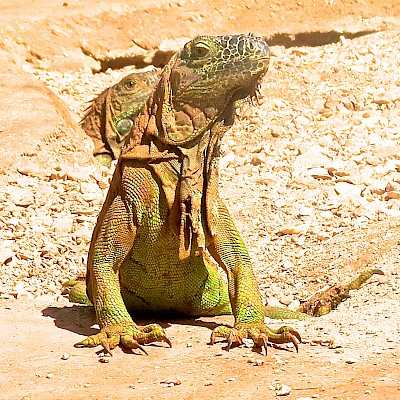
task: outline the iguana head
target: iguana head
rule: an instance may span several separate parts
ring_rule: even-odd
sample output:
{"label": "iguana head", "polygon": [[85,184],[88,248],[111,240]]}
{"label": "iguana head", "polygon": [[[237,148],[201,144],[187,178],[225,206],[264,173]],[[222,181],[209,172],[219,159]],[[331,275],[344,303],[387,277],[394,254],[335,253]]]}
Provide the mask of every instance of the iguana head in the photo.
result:
{"label": "iguana head", "polygon": [[80,123],[85,132],[91,137],[94,143],[95,147],[93,154],[104,165],[109,166],[112,159],[118,159],[122,145],[134,124],[135,119],[143,109],[147,99],[159,77],[157,70],[138,73],[132,73],[123,78],[121,81],[105,90],[95,99],[87,109],[85,114]]}
{"label": "iguana head", "polygon": [[266,73],[269,64],[270,52],[266,43],[263,39],[250,35],[204,36],[200,36],[187,43],[180,54],[179,61],[176,65],[171,76],[172,87],[176,103],[180,102],[201,103],[204,107],[204,103],[219,108],[224,108],[228,100],[246,97],[248,94],[253,94],[261,77]]}
{"label": "iguana head", "polygon": [[151,72],[135,73],[130,74],[125,77],[118,83],[114,86],[110,88],[110,104],[114,114],[113,119],[113,124],[120,137],[119,141],[122,142],[130,131],[133,126],[135,118],[142,110],[148,97],[152,90],[158,78],[158,74],[154,71]]}
{"label": "iguana head", "polygon": [[191,141],[206,131],[218,120],[231,121],[233,112],[233,104],[236,100],[244,98],[250,95],[255,95],[261,78],[266,72],[268,68],[270,53],[266,42],[261,38],[249,35],[200,36],[187,43],[181,52],[174,57],[164,70],[159,86],[163,91],[162,96],[159,89],[158,102],[163,104],[163,127],[162,132],[158,131],[159,137],[166,142],[179,145]]}

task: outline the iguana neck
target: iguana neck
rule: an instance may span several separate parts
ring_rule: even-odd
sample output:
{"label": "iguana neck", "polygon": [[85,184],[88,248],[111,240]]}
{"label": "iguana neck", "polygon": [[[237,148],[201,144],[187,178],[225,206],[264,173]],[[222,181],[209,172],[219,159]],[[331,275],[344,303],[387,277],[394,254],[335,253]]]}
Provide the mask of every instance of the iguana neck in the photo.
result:
{"label": "iguana neck", "polygon": [[146,160],[149,167],[159,179],[169,211],[168,226],[179,235],[179,258],[184,259],[189,256],[202,252],[213,238],[213,230],[211,226],[211,206],[218,195],[218,169],[220,150],[220,140],[226,127],[222,122],[218,122],[207,131],[187,146],[174,146],[163,142],[158,138],[151,135],[144,134],[140,143],[129,150],[125,150],[121,156],[120,163],[127,159]]}

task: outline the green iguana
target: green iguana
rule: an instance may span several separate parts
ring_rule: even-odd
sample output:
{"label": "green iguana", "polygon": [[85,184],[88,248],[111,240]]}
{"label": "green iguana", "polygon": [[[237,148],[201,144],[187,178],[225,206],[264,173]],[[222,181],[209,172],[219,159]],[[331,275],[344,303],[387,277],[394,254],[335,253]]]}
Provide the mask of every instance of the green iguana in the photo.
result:
{"label": "green iguana", "polygon": [[86,110],[85,114],[80,122],[81,126],[92,139],[95,147],[93,154],[98,161],[109,168],[112,160],[118,159],[125,140],[132,128],[136,117],[142,111],[146,101],[159,77],[158,71],[149,71],[140,73],[132,73],[123,78],[120,82],[104,90],[98,97],[93,100],[91,104]]}
{"label": "green iguana", "polygon": [[[301,338],[297,331],[287,325],[273,331],[264,324],[265,313],[262,299],[247,250],[218,192],[218,171],[221,136],[233,120],[236,100],[256,97],[259,82],[268,69],[270,53],[265,40],[250,35],[200,36],[187,43],[181,52],[174,55],[162,71],[161,77],[127,139],[117,164],[108,194],[94,230],[89,252],[86,280],[88,297],[94,306],[101,332],[77,343],[76,347],[93,347],[101,344],[107,352],[119,345],[125,348],[145,351],[141,345],[159,341],[172,345],[159,324],[140,326],[133,322],[131,314],[160,313],[164,315],[177,314],[195,317],[234,313],[235,327],[219,326],[211,333],[211,345],[220,337],[228,340],[228,351],[232,344],[241,344],[243,338],[252,338],[256,347],[267,348],[267,343],[293,343],[297,351]],[[227,273],[227,286],[210,257]]]}

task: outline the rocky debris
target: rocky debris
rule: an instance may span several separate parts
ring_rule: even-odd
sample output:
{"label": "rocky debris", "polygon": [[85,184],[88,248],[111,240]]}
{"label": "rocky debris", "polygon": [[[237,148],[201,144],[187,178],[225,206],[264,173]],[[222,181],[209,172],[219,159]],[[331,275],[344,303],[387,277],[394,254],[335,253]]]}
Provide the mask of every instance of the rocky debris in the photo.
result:
{"label": "rocky debris", "polygon": [[60,284],[67,279],[84,270],[85,261],[93,227],[104,197],[109,178],[109,171],[101,170],[94,164],[91,170],[63,169],[46,170],[46,174],[25,170],[21,173],[4,176],[5,184],[0,187],[0,229],[2,233],[2,240],[0,246],[0,296],[11,296],[19,298],[32,296],[36,297],[49,293],[55,295],[60,294]]}
{"label": "rocky debris", "polygon": [[172,387],[177,386],[182,384],[182,381],[180,379],[176,378],[169,378],[167,379],[163,379],[161,382],[160,380],[160,384],[165,385],[167,387]]}

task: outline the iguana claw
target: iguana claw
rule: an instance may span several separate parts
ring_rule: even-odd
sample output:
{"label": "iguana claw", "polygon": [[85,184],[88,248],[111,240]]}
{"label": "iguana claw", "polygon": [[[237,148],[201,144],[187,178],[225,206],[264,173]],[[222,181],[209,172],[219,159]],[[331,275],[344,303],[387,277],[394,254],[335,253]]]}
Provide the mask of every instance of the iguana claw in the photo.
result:
{"label": "iguana claw", "polygon": [[260,347],[265,349],[266,355],[268,342],[279,344],[288,343],[293,343],[297,353],[298,351],[298,344],[301,343],[301,336],[296,330],[288,326],[284,326],[276,330],[269,329],[264,323],[248,323],[246,324],[236,324],[234,328],[232,328],[225,326],[220,326],[214,329],[211,335],[210,344],[214,344],[218,337],[225,338],[227,339],[227,351],[229,351],[233,343],[235,343],[239,345],[243,343],[243,338],[250,338],[254,341],[255,347]]}
{"label": "iguana claw", "polygon": [[161,341],[167,342],[166,343],[170,346],[168,347],[172,348],[172,344],[170,340],[166,337]]}
{"label": "iguana claw", "polygon": [[110,355],[111,357],[112,355],[112,354],[108,341],[107,342],[106,338],[102,338],[101,340],[100,338],[100,343],[103,347],[103,348],[105,351],[105,353]]}
{"label": "iguana claw", "polygon": [[141,350],[144,354],[148,355],[147,351],[143,348],[137,340],[135,340],[131,334],[128,333],[121,337],[121,341],[120,342],[122,347],[127,349],[131,349],[132,350],[137,349]]}

